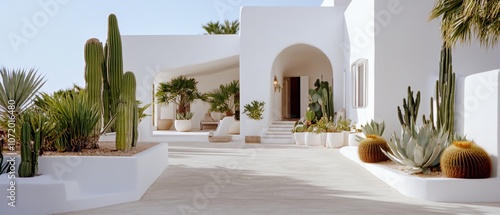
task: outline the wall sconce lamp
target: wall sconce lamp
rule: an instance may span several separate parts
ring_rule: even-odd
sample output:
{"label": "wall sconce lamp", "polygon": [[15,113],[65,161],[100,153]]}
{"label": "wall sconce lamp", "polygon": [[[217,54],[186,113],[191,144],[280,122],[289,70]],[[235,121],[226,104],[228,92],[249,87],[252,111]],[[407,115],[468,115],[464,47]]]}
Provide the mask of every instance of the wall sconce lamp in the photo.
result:
{"label": "wall sconce lamp", "polygon": [[273,87],[274,85],[274,92],[278,92],[276,91],[280,92],[281,90],[281,85],[280,85],[276,76],[274,76]]}

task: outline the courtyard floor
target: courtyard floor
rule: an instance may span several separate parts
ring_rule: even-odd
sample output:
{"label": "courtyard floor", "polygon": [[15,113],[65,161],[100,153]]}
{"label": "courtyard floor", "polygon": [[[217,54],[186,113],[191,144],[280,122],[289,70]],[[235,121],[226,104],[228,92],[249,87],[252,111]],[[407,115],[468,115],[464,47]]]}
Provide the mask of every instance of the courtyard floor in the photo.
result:
{"label": "courtyard floor", "polygon": [[249,214],[413,214],[447,214],[451,215],[464,214],[500,214],[500,203],[442,203],[417,200],[404,196],[369,173],[364,168],[341,155],[338,149],[289,145],[253,144],[231,143],[203,143],[175,142],[169,144],[169,166],[139,201],[101,208],[71,213],[67,214],[226,214],[230,215]]}

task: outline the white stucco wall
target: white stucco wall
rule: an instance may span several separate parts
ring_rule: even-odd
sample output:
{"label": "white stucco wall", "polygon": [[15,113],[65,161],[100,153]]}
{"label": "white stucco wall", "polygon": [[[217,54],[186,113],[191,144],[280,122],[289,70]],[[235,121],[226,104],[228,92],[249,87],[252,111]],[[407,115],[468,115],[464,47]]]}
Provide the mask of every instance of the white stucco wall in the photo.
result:
{"label": "white stucco wall", "polygon": [[[358,125],[361,125],[374,118],[374,113],[375,105],[374,101],[375,89],[375,59],[374,18],[374,1],[358,0],[353,0],[350,4],[345,12],[345,33],[343,46],[345,49],[345,62],[344,67],[346,80],[345,97],[345,102],[346,116]],[[367,102],[367,106],[363,108],[353,108],[353,97],[351,66],[354,62],[362,58],[368,60],[368,84],[367,89],[368,93]]]}
{"label": "white stucco wall", "polygon": [[[190,36],[182,35],[169,35],[167,36],[122,36],[124,69],[126,71],[134,71],[137,81],[137,98],[145,104],[153,103],[152,92],[152,85],[155,78],[158,74],[178,68],[183,68],[190,65],[201,64],[221,59],[237,56],[239,53],[239,35],[218,35],[214,36],[206,35],[194,35]],[[139,126],[140,140],[156,141],[165,140],[165,138],[157,137],[153,137],[152,132],[152,117],[146,117]],[[196,117],[202,117],[206,110],[202,110],[194,108],[202,113],[196,113]],[[210,88],[201,83],[198,87],[202,89]],[[198,125],[199,120],[193,119],[193,126]],[[152,107],[145,112],[151,114]],[[199,104],[204,105],[198,101],[195,105]],[[202,80],[206,77],[198,77]]]}
{"label": "white stucco wall", "polygon": [[[397,106],[402,106],[402,99],[407,97],[407,87],[411,85],[413,92],[421,91],[421,100],[418,120],[421,124],[421,114],[428,116],[430,112],[430,97],[434,95],[434,88],[439,72],[439,60],[442,41],[440,37],[439,20],[428,21],[429,14],[435,3],[431,1],[387,0],[376,0],[375,5],[375,23],[379,23],[375,32],[375,118],[385,120],[387,127],[385,136],[388,137],[393,131],[400,132],[400,127],[397,115]],[[473,74],[500,67],[498,59],[500,55],[500,49],[496,49],[487,51],[481,48],[475,42],[470,46],[457,45],[453,53],[453,70],[457,74],[456,119],[456,129],[459,133],[463,133],[463,117],[461,117],[463,110],[463,78],[467,75]]]}
{"label": "white stucco wall", "polygon": [[[241,84],[241,107],[253,100],[266,101],[265,119],[260,122],[261,127],[267,126],[273,118],[272,108],[273,96],[272,76],[273,63],[279,53],[286,48],[295,44],[306,44],[320,49],[328,58],[332,64],[334,76],[334,90],[335,104],[336,108],[342,107],[343,83],[343,77],[344,59],[342,46],[338,45],[343,43],[343,29],[344,21],[343,16],[344,8],[326,7],[243,7],[241,11],[241,39],[240,72]],[[241,131],[242,135],[250,135],[244,130],[251,130],[245,120],[248,116],[242,115]]]}

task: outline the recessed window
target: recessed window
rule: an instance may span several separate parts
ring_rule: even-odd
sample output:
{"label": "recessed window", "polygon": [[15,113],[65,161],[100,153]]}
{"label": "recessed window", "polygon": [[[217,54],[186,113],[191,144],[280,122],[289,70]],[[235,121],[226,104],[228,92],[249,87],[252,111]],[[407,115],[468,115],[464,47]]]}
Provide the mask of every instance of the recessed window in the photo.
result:
{"label": "recessed window", "polygon": [[353,91],[353,107],[356,108],[363,108],[367,106],[367,78],[368,64],[368,60],[366,59],[359,59],[352,64],[351,71],[352,83]]}

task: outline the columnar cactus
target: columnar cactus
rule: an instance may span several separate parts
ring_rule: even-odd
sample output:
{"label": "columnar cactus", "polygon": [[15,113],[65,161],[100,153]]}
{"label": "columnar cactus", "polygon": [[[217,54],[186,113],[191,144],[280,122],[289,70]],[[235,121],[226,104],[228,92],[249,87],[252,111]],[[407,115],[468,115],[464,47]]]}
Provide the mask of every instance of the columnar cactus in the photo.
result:
{"label": "columnar cactus", "polygon": [[19,167],[19,177],[33,177],[35,173],[34,173],[32,164],[33,154],[31,144],[31,128],[29,122],[25,121],[22,125],[21,134],[21,161]]}
{"label": "columnar cactus", "polygon": [[106,63],[108,80],[110,89],[110,115],[113,116],[116,112],[117,107],[120,100],[121,83],[123,75],[123,68],[122,51],[121,36],[119,31],[117,18],[114,14],[110,14],[108,18],[108,27],[107,50],[107,58]]}
{"label": "columnar cactus", "polygon": [[386,141],[382,138],[376,135],[372,135],[368,134],[366,138],[361,141],[358,148],[358,154],[361,161],[368,163],[374,163],[389,160],[389,159],[382,151],[382,150],[389,151],[389,147]]}
{"label": "columnar cactus", "polygon": [[410,86],[408,88],[408,92],[407,99],[409,100],[403,99],[403,101],[404,117],[403,115],[400,107],[398,105],[397,111],[398,109],[398,117],[402,127],[406,127],[413,131],[415,129],[419,106],[420,104],[420,91],[417,92],[416,99],[414,98],[413,93]]}
{"label": "columnar cactus", "polygon": [[132,147],[133,137],[133,113],[134,109],[133,107],[137,105],[135,100],[136,84],[135,75],[131,72],[126,72],[123,76],[121,92],[120,102],[117,109],[116,134],[116,146],[117,150],[128,151]]}
{"label": "columnar cactus", "polygon": [[488,154],[485,150],[478,146],[474,143],[469,141],[455,141],[450,147],[446,148],[442,155],[440,160],[441,162],[440,164],[442,172],[448,177],[457,178],[487,178],[491,176],[492,167],[491,160]]}
{"label": "columnar cactus", "polygon": [[[88,97],[90,102],[98,105],[98,109],[99,115],[102,115],[102,93],[103,83],[102,70],[104,62],[104,56],[102,43],[96,38],[92,38],[87,41],[85,45],[85,61],[86,65],[85,68],[85,72],[86,88]],[[95,129],[95,134],[99,133],[101,129],[101,122],[99,122]]]}
{"label": "columnar cactus", "polygon": [[329,120],[333,119],[334,115],[333,96],[332,88],[331,87],[327,81],[323,81],[322,83],[321,81],[322,93],[322,104],[324,108],[323,113]]}
{"label": "columnar cactus", "polygon": [[133,114],[132,121],[132,128],[133,132],[132,133],[132,147],[134,147],[136,146],[138,141],[138,137],[139,133],[138,133],[139,115],[139,110],[137,102],[136,101],[133,105],[133,109],[132,114]]}
{"label": "columnar cactus", "polygon": [[454,117],[455,89],[455,73],[452,72],[452,63],[451,48],[447,48],[443,43],[443,47],[441,51],[441,56],[439,78],[436,82],[435,97],[437,112],[436,127],[438,130],[442,129],[448,132],[451,136],[454,132]]}
{"label": "columnar cactus", "polygon": [[103,119],[104,123],[102,124],[106,125],[108,124],[112,117],[110,110],[111,96],[110,87],[108,79],[107,65],[108,53],[108,48],[106,43],[104,46],[104,62],[102,65],[102,78],[103,84],[102,99],[102,103],[103,109],[102,107],[103,113],[102,111]]}

